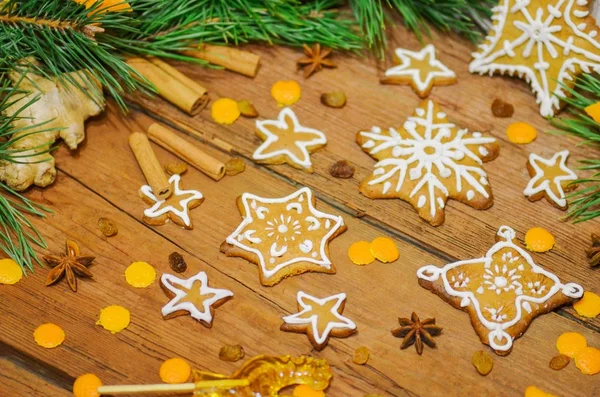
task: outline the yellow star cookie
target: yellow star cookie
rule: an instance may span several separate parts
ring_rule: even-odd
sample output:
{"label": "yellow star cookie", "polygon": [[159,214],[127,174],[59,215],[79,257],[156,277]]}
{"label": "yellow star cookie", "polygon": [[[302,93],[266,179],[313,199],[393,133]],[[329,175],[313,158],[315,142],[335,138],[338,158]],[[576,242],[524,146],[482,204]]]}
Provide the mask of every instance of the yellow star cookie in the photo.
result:
{"label": "yellow star cookie", "polygon": [[524,191],[524,195],[531,201],[536,201],[545,197],[552,204],[559,209],[566,210],[568,206],[567,200],[565,198],[565,193],[573,190],[578,186],[569,184],[577,179],[577,175],[566,166],[566,161],[569,155],[569,151],[565,150],[557,153],[551,159],[545,159],[533,153],[530,154],[527,166],[529,174],[532,177]]}
{"label": "yellow star cookie", "polygon": [[597,39],[598,31],[595,20],[590,14],[591,3],[586,0],[501,0],[499,5],[493,8],[493,26],[485,42],[479,46],[480,51],[475,53],[469,69],[473,73],[492,73],[516,75],[530,83],[540,105],[540,111],[543,116],[552,116],[561,106],[560,98],[569,95],[560,84],[573,88],[576,76],[583,72],[600,71],[600,43]]}
{"label": "yellow star cookie", "polygon": [[441,267],[430,265],[420,268],[417,272],[420,285],[436,294],[453,306],[467,312],[482,343],[488,344],[498,355],[510,354],[514,340],[523,334],[535,317],[549,312],[562,305],[573,302],[583,296],[583,287],[574,283],[563,284],[556,275],[547,271],[535,263],[529,254],[515,243],[515,230],[503,225],[497,232],[497,242],[483,257],[451,263]]}
{"label": "yellow star cookie", "polygon": [[397,198],[409,202],[417,211],[422,218],[435,226],[444,224],[444,208],[449,198],[458,200],[476,209],[487,209],[493,204],[493,198],[483,163],[494,159],[498,155],[499,147],[494,138],[485,137],[479,132],[469,132],[449,122],[447,116],[435,102],[426,99],[415,111],[414,115],[407,120],[401,129],[373,127],[370,131],[362,131],[357,134],[356,140],[363,150],[377,160],[373,174],[360,184],[360,192],[370,198]]}
{"label": "yellow star cookie", "polygon": [[328,242],[347,229],[342,218],[319,211],[315,208],[315,200],[309,188],[303,188],[288,196],[281,198],[263,198],[246,192],[238,199],[237,204],[243,218],[242,222],[221,246],[221,251],[227,255],[241,257],[258,265],[261,284],[272,287],[286,277],[307,272],[335,273],[335,268],[328,256]]}
{"label": "yellow star cookie", "polygon": [[395,50],[395,58],[398,65],[386,70],[384,78],[380,81],[385,84],[395,84],[410,85],[417,94],[422,98],[427,97],[435,85],[450,85],[456,83],[456,74],[438,60],[436,58],[434,45],[429,44],[421,50],[416,52],[399,48]]}

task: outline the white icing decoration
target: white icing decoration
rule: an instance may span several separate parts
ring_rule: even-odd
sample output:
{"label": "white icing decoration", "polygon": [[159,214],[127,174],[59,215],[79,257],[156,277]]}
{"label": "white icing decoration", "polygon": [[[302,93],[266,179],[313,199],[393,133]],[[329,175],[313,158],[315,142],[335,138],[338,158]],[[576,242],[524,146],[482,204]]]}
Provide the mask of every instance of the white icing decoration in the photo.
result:
{"label": "white icing decoration", "polygon": [[[565,150],[555,154],[551,159],[545,159],[532,152],[529,157],[529,163],[535,171],[534,175],[531,179],[523,192],[526,198],[537,194],[543,192],[555,203],[561,207],[565,207],[567,203],[564,190],[561,184],[564,181],[572,181],[577,179],[577,175],[566,166],[566,161],[569,155],[569,151]],[[548,167],[553,167],[558,164],[560,169],[564,174],[551,180],[546,178],[545,174],[538,163],[541,163]],[[552,185],[558,190],[558,197],[551,188]]]}
{"label": "white icing decoration", "polygon": [[[427,281],[433,282],[441,278],[446,294],[461,299],[461,307],[472,306],[481,324],[489,330],[488,341],[490,346],[496,351],[509,351],[513,343],[513,338],[505,331],[521,321],[523,308],[528,311],[532,308],[529,303],[546,304],[556,293],[561,292],[568,297],[575,299],[583,297],[583,289],[580,285],[573,283],[563,284],[557,276],[547,271],[535,263],[529,254],[514,243],[515,233],[510,227],[502,226],[497,235],[503,239],[491,247],[484,257],[447,264],[441,268],[433,265],[428,265],[420,268],[417,272],[417,277]],[[466,265],[476,265],[481,267],[481,273],[485,275],[477,280],[470,280],[480,287],[474,288],[477,294],[482,294],[485,289],[492,289],[497,292],[499,301],[502,296],[514,296],[514,317],[508,318],[503,306],[496,308],[482,307],[476,294],[469,290],[456,290],[448,278],[448,271]],[[493,256],[499,251],[507,248],[517,252],[532,273],[542,275],[553,283],[551,288],[546,291],[532,293],[529,289],[524,289],[520,282],[520,273],[526,269],[520,264],[516,269],[508,270],[505,265],[501,266],[493,262]],[[490,314],[493,321],[488,320],[484,315],[484,311]],[[502,260],[510,258],[502,254]]]}
{"label": "white icing decoration", "polygon": [[167,213],[173,213],[183,221],[186,226],[191,226],[191,221],[188,206],[189,202],[202,199],[203,197],[201,192],[194,190],[182,190],[180,187],[181,178],[178,174],[174,174],[169,178],[169,182],[174,188],[172,195],[176,197],[179,196],[188,195],[188,197],[179,201],[180,209],[170,206],[161,206],[166,200],[160,200],[153,194],[152,189],[149,185],[142,186],[140,190],[142,194],[151,200],[155,203],[151,208],[144,210],[144,216],[151,218],[155,218],[163,215]]}
{"label": "white icing decoration", "polygon": [[468,190],[470,191],[467,191],[467,195],[466,196],[468,200],[472,200],[474,198],[475,194],[476,193],[472,190]]}
{"label": "white icing decoration", "polygon": [[[495,143],[496,139],[474,134],[469,135],[467,130],[459,130],[453,140],[444,137],[457,127],[446,119],[434,123],[434,102],[430,100],[426,102],[426,111],[424,117],[413,116],[408,119],[404,125],[408,137],[404,138],[393,128],[389,128],[390,135],[359,132],[362,136],[378,143],[367,152],[374,156],[384,150],[391,148],[402,153],[402,158],[385,158],[376,163],[372,178],[367,185],[383,184],[382,192],[386,194],[399,192],[402,188],[406,177],[419,181],[410,193],[410,198],[420,193],[416,207],[420,208],[428,204],[430,213],[433,218],[438,210],[445,207],[440,204],[440,198],[445,203],[450,192],[433,171],[437,170],[443,179],[456,174],[456,188],[461,193],[464,184],[487,199],[490,195],[480,180],[488,177],[481,166],[484,162],[471,150],[473,146],[478,146]],[[480,166],[458,164],[456,161],[466,157],[473,160]],[[425,130],[422,136],[417,130],[418,126]],[[396,178],[398,182],[392,183],[392,178]],[[422,201],[421,197],[426,197],[426,202]]]}
{"label": "white icing decoration", "polygon": [[[260,132],[266,136],[266,139],[256,150],[251,157],[255,160],[264,160],[279,156],[286,156],[294,163],[306,169],[310,169],[312,166],[309,150],[311,146],[319,146],[327,144],[326,136],[320,131],[300,125],[296,115],[291,108],[283,108],[280,113],[277,120],[256,120],[256,127]],[[279,136],[265,127],[272,126],[279,129],[286,129],[289,127],[285,119],[288,118],[292,121],[294,133],[311,135],[313,137],[308,140],[297,140],[293,142],[302,155],[300,158],[294,153],[287,149],[279,149],[273,150],[270,146],[279,140]]]}
{"label": "white icing decoration", "polygon": [[[434,82],[434,79],[438,77],[445,78],[455,78],[456,74],[437,59],[436,60],[435,47],[430,44],[419,51],[414,51],[398,48],[394,52],[401,63],[389,69],[385,72],[385,76],[389,77],[402,76],[407,76],[411,78],[415,85],[416,89],[419,93],[425,93],[431,86]],[[426,58],[428,58],[430,67],[434,68],[425,75],[425,71],[413,66],[413,60],[423,61]]]}
{"label": "white icing decoration", "polygon": [[300,215],[302,212],[302,205],[299,203],[289,203],[288,205],[287,203],[286,209],[287,211],[291,211],[292,209],[296,210]]}
{"label": "white icing decoration", "polygon": [[[600,71],[600,42],[593,39],[597,36],[596,28],[586,33],[587,24],[574,21],[582,17],[588,10],[576,9],[585,7],[575,0],[549,0],[547,7],[540,6],[536,9],[530,9],[530,0],[502,0],[499,5],[493,8],[495,22],[484,44],[480,48],[481,52],[472,54],[474,58],[469,67],[471,72],[480,74],[497,72],[524,77],[530,84],[540,106],[540,111],[543,116],[552,116],[560,106],[560,100],[565,94],[561,84],[572,80],[577,66],[587,73],[592,70]],[[526,58],[537,57],[533,67],[522,65],[516,65],[509,60],[505,63],[495,62],[500,58],[505,56],[512,58],[519,56]],[[549,67],[549,60],[555,60],[562,57],[559,71]],[[506,33],[515,26],[517,33],[511,41],[505,39],[512,37]],[[581,45],[594,47],[592,51],[582,48]],[[550,84],[555,84],[555,89],[550,89]],[[525,20],[520,20],[520,12]]]}
{"label": "white icing decoration", "polygon": [[[226,242],[243,250],[255,254],[258,259],[258,264],[264,277],[268,279],[287,266],[300,262],[309,262],[330,270],[331,262],[327,255],[326,245],[329,240],[344,224],[343,218],[319,211],[312,205],[312,191],[305,187],[285,197],[279,198],[264,198],[248,193],[244,193],[241,199],[246,216],[234,232],[226,238]],[[268,245],[265,247],[280,247],[285,244],[289,252],[293,252],[290,247],[295,244],[302,253],[307,254],[316,249],[316,256],[289,255],[282,261],[273,261],[274,266],[267,268],[265,260],[265,253],[253,245],[264,242],[248,239],[256,232],[256,228],[265,229],[266,235],[259,233]],[[294,207],[286,213],[272,219],[259,220],[255,218],[251,208],[251,201],[256,201],[267,208],[276,205],[291,203],[303,203],[301,212]],[[307,231],[317,231],[322,230],[313,240],[309,240],[302,235]],[[321,228],[321,222],[329,223],[330,228]],[[309,241],[312,245],[311,250],[306,251]],[[276,248],[274,253],[279,253],[282,248]],[[246,239],[239,240],[240,235]]]}
{"label": "white icing decoration", "polygon": [[420,208],[424,206],[427,200],[427,198],[423,195],[421,195],[418,200],[417,207]]}
{"label": "white icing decoration", "polygon": [[[312,333],[317,344],[322,345],[326,342],[330,334],[334,330],[355,330],[356,326],[354,322],[340,313],[340,307],[346,299],[346,294],[342,293],[327,297],[328,298],[319,299],[307,294],[300,290],[297,294],[297,301],[299,306],[302,310],[295,314],[283,317],[283,321],[288,324],[297,325],[310,325],[312,329]],[[322,333],[319,332],[319,325],[320,317],[317,315],[313,315],[307,318],[302,317],[307,313],[313,312],[313,306],[323,306],[334,300],[337,302],[331,308],[331,313],[337,320],[328,323]]]}
{"label": "white icing decoration", "polygon": [[287,251],[288,248],[287,245],[284,245],[280,248],[277,247],[277,242],[275,242],[271,245],[270,249],[270,253],[271,257],[280,257],[284,255]]}
{"label": "white icing decoration", "polygon": [[311,240],[306,240],[299,244],[299,248],[302,252],[306,254],[310,253],[313,249],[313,244]]}
{"label": "white icing decoration", "polygon": [[[161,278],[162,285],[170,291],[174,296],[162,309],[162,315],[167,316],[178,311],[184,310],[190,313],[190,316],[197,320],[211,324],[213,320],[211,310],[211,306],[221,300],[233,296],[231,291],[224,289],[218,289],[209,287],[206,273],[202,271],[187,279],[182,279],[170,274],[164,273]],[[186,301],[180,301],[188,295],[186,290],[190,290],[193,286],[195,282],[200,282],[199,294],[207,297],[202,303],[202,308],[198,308],[192,302]],[[177,288],[177,286],[183,287],[183,289]]]}

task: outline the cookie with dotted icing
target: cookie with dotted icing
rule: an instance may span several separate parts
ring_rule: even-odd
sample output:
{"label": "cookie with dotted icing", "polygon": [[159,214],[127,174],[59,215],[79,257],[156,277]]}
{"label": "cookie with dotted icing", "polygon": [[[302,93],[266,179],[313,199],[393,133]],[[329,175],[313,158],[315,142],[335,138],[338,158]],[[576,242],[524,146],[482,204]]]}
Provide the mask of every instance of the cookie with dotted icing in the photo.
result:
{"label": "cookie with dotted icing", "polygon": [[548,313],[561,306],[575,301],[583,296],[583,287],[574,283],[564,283],[554,274],[537,265],[526,251],[516,244],[516,233],[511,227],[503,226],[498,229],[496,242],[483,257],[451,263],[441,267],[430,265],[424,266],[417,271],[419,284],[439,296],[454,307],[468,313],[472,324],[482,343],[487,344],[499,355],[508,355],[512,349],[514,340],[523,335],[535,317]]}
{"label": "cookie with dotted icing", "polygon": [[426,98],[430,93],[434,86],[449,85],[456,83],[457,79],[456,74],[436,58],[435,46],[429,44],[419,51],[411,51],[406,49],[398,48],[395,51],[395,60],[397,65],[387,70],[381,80],[382,83],[389,84],[410,85],[417,94],[422,98]]}
{"label": "cookie with dotted icing", "polygon": [[261,284],[267,286],[273,286],[287,277],[307,272],[335,273],[335,268],[329,257],[329,242],[337,236],[345,231],[346,227],[341,217],[329,214],[315,209],[316,201],[310,189],[305,187],[285,197],[279,198],[265,198],[249,193],[245,193],[237,199],[237,206],[244,220],[220,247],[227,256],[241,257],[258,265]]}
{"label": "cookie with dotted icing", "polygon": [[493,26],[484,43],[479,46],[479,51],[473,54],[474,59],[470,65],[470,72],[482,74],[503,74],[523,78],[530,84],[540,106],[540,113],[544,116],[552,116],[562,107],[561,98],[570,95],[562,86],[573,88],[577,76],[582,73],[600,72],[600,45],[597,22],[591,14],[592,3],[587,0],[502,0],[493,10]]}
{"label": "cookie with dotted icing", "polygon": [[568,206],[565,193],[575,190],[578,186],[571,183],[577,179],[577,175],[567,167],[566,162],[569,155],[568,149],[554,154],[550,159],[546,159],[534,153],[530,154],[527,165],[527,169],[531,178],[528,184],[524,190],[524,195],[531,201],[537,201],[544,198],[556,207],[562,210],[566,210]]}
{"label": "cookie with dotted icing", "polygon": [[487,137],[480,133],[461,129],[449,121],[447,116],[433,100],[426,100],[419,105],[412,117],[409,117],[402,127],[385,129],[374,127],[368,131],[360,131],[357,135],[356,140],[363,150],[377,160],[373,174],[360,184],[360,192],[366,196],[375,199],[396,198],[409,202],[423,219],[435,226],[443,224],[445,218],[444,209],[448,199],[454,199],[477,209],[488,209],[493,203],[493,197],[487,174],[483,168],[483,163],[495,159],[499,152],[499,146],[494,138]]}

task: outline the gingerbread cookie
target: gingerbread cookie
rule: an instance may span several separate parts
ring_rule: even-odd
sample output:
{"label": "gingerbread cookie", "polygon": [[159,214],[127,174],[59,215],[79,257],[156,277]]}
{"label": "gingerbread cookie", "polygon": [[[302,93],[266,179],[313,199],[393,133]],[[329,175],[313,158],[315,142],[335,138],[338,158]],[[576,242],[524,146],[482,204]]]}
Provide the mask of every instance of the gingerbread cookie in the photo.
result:
{"label": "gingerbread cookie", "polygon": [[443,85],[450,85],[456,83],[456,74],[442,63],[436,59],[435,48],[433,45],[429,44],[421,50],[416,52],[399,48],[395,50],[395,59],[398,65],[387,70],[384,77],[380,81],[385,84],[391,84],[410,85],[417,94],[422,98],[427,97],[434,86]]}
{"label": "gingerbread cookie", "polygon": [[447,116],[433,100],[426,100],[419,105],[413,116],[409,118],[401,129],[373,127],[370,131],[362,131],[357,134],[356,140],[363,150],[377,160],[373,174],[361,183],[360,188],[361,193],[370,198],[397,198],[411,203],[421,217],[436,227],[444,223],[444,208],[449,198],[458,200],[476,209],[488,209],[493,203],[493,198],[487,175],[483,168],[483,163],[495,159],[499,151],[499,146],[494,138],[484,136],[478,132],[471,133],[449,122]]}
{"label": "gingerbread cookie", "polygon": [[356,324],[348,318],[342,315],[344,309],[346,298],[346,294],[342,293],[325,298],[319,299],[309,295],[300,290],[297,295],[298,313],[283,317],[284,322],[281,326],[280,330],[301,333],[306,333],[313,347],[319,351],[327,345],[328,341],[331,336],[339,338],[347,337],[356,332]]}
{"label": "gingerbread cookie", "polygon": [[524,195],[531,201],[536,201],[544,198],[556,207],[562,210],[566,210],[568,206],[567,200],[565,198],[565,192],[569,192],[576,189],[577,185],[570,185],[571,182],[577,179],[577,175],[566,166],[566,162],[569,155],[569,151],[565,150],[557,153],[549,159],[545,159],[533,153],[530,154],[527,167],[531,179],[524,191]]}
{"label": "gingerbread cookie", "polygon": [[175,174],[168,179],[173,188],[173,192],[170,197],[164,200],[160,200],[154,195],[150,186],[146,185],[142,186],[140,190],[140,197],[148,204],[153,204],[152,207],[144,211],[143,221],[148,224],[156,226],[165,224],[170,220],[174,223],[187,229],[193,229],[193,227],[189,213],[190,210],[199,206],[204,200],[202,193],[195,190],[182,190],[180,183],[181,179],[179,175]]}
{"label": "gingerbread cookie", "polygon": [[221,246],[221,251],[227,255],[241,257],[258,265],[261,284],[272,287],[286,277],[307,272],[335,273],[335,268],[328,256],[328,242],[347,229],[342,218],[319,211],[314,207],[316,202],[309,188],[303,188],[288,196],[281,198],[263,198],[246,192],[238,198],[237,202],[243,221]]}
{"label": "gingerbread cookie", "polygon": [[497,234],[497,242],[484,257],[451,263],[440,268],[433,265],[424,266],[416,272],[421,286],[432,291],[454,307],[467,312],[482,343],[487,344],[499,355],[506,355],[510,353],[514,340],[522,335],[535,317],[549,312],[562,305],[574,302],[583,295],[583,289],[580,285],[572,283],[563,284],[557,276],[538,266],[527,252],[515,244],[515,231],[509,227],[501,226]]}
{"label": "gingerbread cookie", "polygon": [[291,108],[283,108],[280,113],[277,120],[256,120],[256,134],[260,139],[264,141],[256,150],[251,157],[259,163],[276,165],[286,163],[296,168],[312,172],[312,164],[309,154],[325,146],[327,142],[325,135],[320,131],[300,125],[296,115]]}
{"label": "gingerbread cookie", "polygon": [[479,46],[479,52],[473,54],[474,59],[470,65],[470,72],[475,73],[516,75],[530,83],[540,105],[540,111],[543,116],[552,116],[561,106],[561,98],[571,94],[562,87],[573,88],[577,77],[581,73],[600,72],[600,43],[597,38],[598,30],[595,19],[590,15],[590,4],[585,0],[501,0],[499,5],[494,7],[493,26],[485,42]]}
{"label": "gingerbread cookie", "polygon": [[212,325],[214,310],[232,297],[234,293],[225,289],[217,289],[209,287],[206,273],[201,271],[194,276],[187,279],[182,279],[170,274],[163,274],[161,278],[161,287],[170,300],[162,309],[162,315],[166,319],[188,314],[205,326],[210,328]]}

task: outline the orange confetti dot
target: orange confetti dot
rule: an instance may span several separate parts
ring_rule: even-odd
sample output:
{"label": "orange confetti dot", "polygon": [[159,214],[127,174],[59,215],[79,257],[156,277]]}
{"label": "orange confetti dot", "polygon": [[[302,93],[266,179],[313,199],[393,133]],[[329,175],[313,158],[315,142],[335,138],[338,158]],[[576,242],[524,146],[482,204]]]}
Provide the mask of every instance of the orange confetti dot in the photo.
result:
{"label": "orange confetti dot", "polygon": [[94,374],[89,373],[80,376],[76,379],[73,385],[73,393],[74,397],[100,397],[98,389],[102,384],[101,380]]}
{"label": "orange confetti dot", "polygon": [[387,263],[396,261],[399,257],[399,253],[397,248],[393,240],[389,238],[385,237],[378,237],[371,242],[370,247],[370,251],[375,258],[382,262]]}
{"label": "orange confetti dot", "polygon": [[172,384],[176,384],[185,383],[189,378],[191,374],[191,368],[187,361],[180,358],[172,358],[164,361],[160,367],[159,373],[161,380],[165,383]]}
{"label": "orange confetti dot", "polygon": [[211,109],[211,115],[214,121],[220,124],[231,124],[239,118],[241,113],[239,109],[238,104],[235,100],[228,98],[220,98],[213,103]]}
{"label": "orange confetti dot", "polygon": [[510,142],[518,144],[526,144],[531,142],[536,139],[537,135],[536,129],[531,125],[527,123],[522,122],[518,122],[510,125],[507,129],[507,136]]}
{"label": "orange confetti dot", "polygon": [[99,319],[96,323],[96,325],[101,325],[105,329],[109,331],[113,334],[120,332],[128,326],[130,322],[130,312],[125,308],[121,306],[116,305],[112,305],[101,309]]}
{"label": "orange confetti dot", "polygon": [[39,346],[50,349],[50,348],[54,348],[62,344],[65,339],[65,334],[63,330],[58,325],[50,323],[40,325],[33,333],[35,341]]}
{"label": "orange confetti dot", "polygon": [[575,363],[577,367],[583,374],[592,375],[596,374],[600,372],[600,350],[596,348],[590,347],[586,347],[577,353],[575,357]]}
{"label": "orange confetti dot", "polygon": [[301,90],[300,86],[297,82],[293,80],[287,81],[278,81],[273,85],[271,89],[271,93],[272,97],[276,100],[279,106],[287,106],[292,104],[298,101],[301,95]]}
{"label": "orange confetti dot", "polygon": [[127,283],[136,288],[145,288],[151,285],[155,281],[156,275],[156,271],[152,266],[145,262],[134,262],[125,270],[125,276]]}
{"label": "orange confetti dot", "polygon": [[293,397],[325,397],[325,393],[322,391],[316,390],[309,386],[304,384],[295,387],[293,393]]}
{"label": "orange confetti dot", "polygon": [[526,233],[525,238],[526,248],[531,251],[536,252],[544,252],[548,251],[554,247],[555,241],[554,236],[549,232],[545,229],[538,227],[533,227]]}
{"label": "orange confetti dot", "polygon": [[595,122],[600,123],[600,101],[596,103],[588,106],[584,109],[585,111]]}
{"label": "orange confetti dot", "polygon": [[[103,0],[100,9],[101,11],[118,12],[131,12],[132,10],[130,6],[127,1],[121,0]],[[73,0],[78,3],[85,5],[86,9],[88,9],[94,5],[99,0]]]}
{"label": "orange confetti dot", "polygon": [[0,259],[0,284],[4,284],[11,285],[16,283],[21,280],[23,276],[23,272],[21,267],[12,259],[6,258],[8,259]]}
{"label": "orange confetti dot", "polygon": [[592,292],[585,291],[581,300],[572,305],[577,313],[581,316],[589,318],[593,318],[597,317],[600,313],[600,296]]}
{"label": "orange confetti dot", "polygon": [[545,392],[542,390],[534,386],[528,386],[525,392],[525,397],[556,397],[556,396]]}
{"label": "orange confetti dot", "polygon": [[576,332],[567,332],[560,335],[556,342],[556,346],[559,352],[569,357],[574,358],[578,352],[587,347],[587,342],[586,338],[582,335]]}
{"label": "orange confetti dot", "polygon": [[357,265],[367,265],[373,262],[375,258],[370,249],[371,245],[368,241],[359,241],[354,243],[349,247],[348,252],[349,257],[352,262]]}

